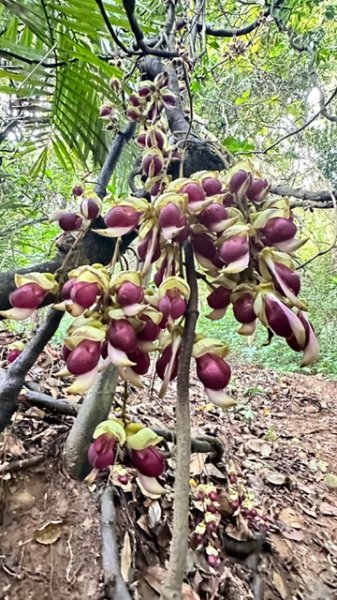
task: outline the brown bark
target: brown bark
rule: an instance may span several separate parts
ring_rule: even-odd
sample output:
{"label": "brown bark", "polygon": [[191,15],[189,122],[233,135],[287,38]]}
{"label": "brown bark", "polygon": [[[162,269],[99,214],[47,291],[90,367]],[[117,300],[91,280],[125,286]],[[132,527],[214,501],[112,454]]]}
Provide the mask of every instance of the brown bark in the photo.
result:
{"label": "brown bark", "polygon": [[189,485],[191,442],[189,387],[191,358],[195,335],[195,330],[198,317],[198,289],[192,248],[188,242],[185,248],[186,271],[191,293],[187,311],[180,355],[177,382],[176,425],[176,449],[177,447],[174,493],[173,531],[167,575],[161,591],[161,600],[181,600],[181,591],[186,565],[186,559],[188,547],[189,525]]}

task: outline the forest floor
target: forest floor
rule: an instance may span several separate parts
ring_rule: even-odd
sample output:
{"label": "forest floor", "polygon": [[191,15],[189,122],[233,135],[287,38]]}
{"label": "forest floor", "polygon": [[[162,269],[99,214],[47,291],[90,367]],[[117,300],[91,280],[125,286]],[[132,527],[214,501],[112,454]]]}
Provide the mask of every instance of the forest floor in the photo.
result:
{"label": "forest floor", "polygon": [[[191,455],[191,482],[213,482],[223,499],[227,493],[226,470],[232,460],[249,493],[255,494],[255,505],[266,513],[268,525],[267,541],[257,545],[247,558],[230,556],[222,538],[233,526],[230,517],[223,516],[213,544],[219,547],[221,562],[217,571],[208,566],[203,551],[190,549],[188,557],[188,582],[185,586],[184,600],[210,600],[220,598],[231,600],[336,600],[337,593],[337,477],[337,384],[320,376],[284,375],[260,368],[235,365],[230,393],[239,400],[236,409],[226,414],[206,404],[201,387],[194,377],[191,386],[191,404],[193,435],[211,434],[220,439],[225,448],[224,458],[216,466],[206,460],[206,455]],[[0,442],[0,459],[1,528],[0,535],[0,598],[4,600],[105,599],[102,579],[99,498],[107,478],[104,474],[91,486],[70,479],[65,472],[62,456],[62,447],[73,418],[60,415],[22,404],[15,417],[13,426]],[[172,463],[170,458],[166,485],[170,491],[158,500],[145,499],[134,482],[127,493],[118,487],[118,530],[123,576],[129,583],[134,600],[157,600],[168,553],[172,512]],[[174,390],[163,402],[155,394],[150,398],[150,378],[146,389],[129,396],[129,416],[157,428],[172,428],[174,413]],[[46,352],[29,376],[40,390],[56,398],[62,396],[62,384],[55,376],[55,355],[52,350]],[[191,518],[198,514],[198,503],[191,500]]]}

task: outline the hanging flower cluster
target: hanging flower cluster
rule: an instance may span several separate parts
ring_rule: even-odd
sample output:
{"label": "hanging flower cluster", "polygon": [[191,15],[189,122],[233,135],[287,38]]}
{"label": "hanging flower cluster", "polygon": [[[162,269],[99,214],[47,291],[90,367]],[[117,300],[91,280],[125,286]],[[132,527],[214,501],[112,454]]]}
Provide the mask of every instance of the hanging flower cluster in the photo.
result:
{"label": "hanging flower cluster", "polygon": [[[158,495],[164,493],[164,489],[157,480],[165,471],[165,459],[163,453],[156,447],[163,439],[149,428],[136,423],[129,423],[125,425],[122,420],[111,419],[102,422],[94,429],[93,440],[88,449],[88,458],[93,470],[88,477],[88,481],[93,481],[99,471],[104,470],[115,465],[116,461],[120,465],[130,466],[136,469],[137,479],[142,490],[146,493]],[[127,483],[126,477],[123,473],[121,483]]]}
{"label": "hanging flower cluster", "polygon": [[[151,201],[136,198],[114,199],[104,218],[106,229],[93,229],[97,234],[117,239],[136,229],[138,233],[137,251],[139,260],[138,270],[114,272],[116,264],[105,267],[101,265],[81,266],[68,273],[69,279],[60,287],[53,275],[36,273],[16,277],[17,289],[10,294],[11,309],[1,313],[10,318],[25,319],[42,305],[48,294],[60,294],[54,308],[67,311],[75,318],[64,341],[63,355],[66,365],[62,375],[76,375],[75,381],[67,390],[73,393],[82,393],[90,387],[100,371],[111,363],[116,366],[122,379],[136,386],[142,387],[142,376],[149,371],[151,354],[156,353],[156,373],[163,383],[160,392],[162,398],[169,384],[177,375],[184,322],[190,294],[183,262],[182,246],[186,241],[190,242],[201,275],[209,287],[207,302],[210,308],[209,319],[222,319],[230,305],[240,326],[239,333],[246,336],[254,333],[258,321],[268,329],[270,335],[282,336],[294,351],[303,352],[302,367],[314,361],[318,351],[314,330],[307,316],[305,302],[299,298],[300,278],[295,269],[294,253],[304,242],[296,239],[297,228],[287,201],[267,197],[269,184],[256,173],[241,168],[224,177],[217,172],[198,172],[190,178],[180,178],[165,185],[165,192],[151,197]],[[225,409],[233,404],[226,391],[232,372],[225,359],[228,349],[218,340],[196,336],[193,351],[197,374],[210,401]],[[101,204],[95,195],[80,188],[75,192],[80,194],[80,218],[86,223],[100,214]],[[151,143],[160,139],[151,127],[145,145],[145,156]],[[153,281],[144,286],[144,279],[154,265]]]}

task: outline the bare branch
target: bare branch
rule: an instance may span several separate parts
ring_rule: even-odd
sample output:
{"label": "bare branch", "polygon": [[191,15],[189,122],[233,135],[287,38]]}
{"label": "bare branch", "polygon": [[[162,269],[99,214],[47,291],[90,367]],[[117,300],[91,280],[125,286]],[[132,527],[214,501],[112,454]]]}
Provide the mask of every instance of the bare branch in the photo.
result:
{"label": "bare branch", "polygon": [[[292,201],[291,204],[292,208],[300,207],[307,208],[333,208],[333,203],[330,191],[326,190],[320,191],[310,191],[300,188],[291,188],[285,185],[271,186],[270,193],[284,197],[290,197],[298,199],[298,201]],[[332,193],[337,196],[337,190]]]}
{"label": "bare branch", "polygon": [[105,10],[102,0],[95,0],[96,3],[99,8],[100,11],[107,28],[110,34],[117,46],[123,50],[126,54],[134,54],[134,52],[133,51],[128,49],[119,39],[116,33],[109,20],[109,18]]}
{"label": "bare branch", "polygon": [[174,495],[173,526],[173,531],[167,575],[161,594],[162,600],[173,600],[181,598],[181,591],[185,570],[188,545],[189,526],[188,522],[189,512],[189,481],[191,441],[190,416],[189,385],[191,356],[195,337],[195,330],[198,317],[198,288],[192,248],[188,242],[185,247],[186,273],[191,292],[187,311],[179,362],[177,381],[176,428],[177,447]]}
{"label": "bare branch", "polygon": [[147,55],[151,55],[163,58],[174,58],[180,56],[179,52],[160,49],[150,47],[146,44],[143,33],[139,25],[134,12],[136,3],[135,0],[123,0],[123,5],[127,15],[130,25],[132,31],[136,39],[137,43],[143,54]]}

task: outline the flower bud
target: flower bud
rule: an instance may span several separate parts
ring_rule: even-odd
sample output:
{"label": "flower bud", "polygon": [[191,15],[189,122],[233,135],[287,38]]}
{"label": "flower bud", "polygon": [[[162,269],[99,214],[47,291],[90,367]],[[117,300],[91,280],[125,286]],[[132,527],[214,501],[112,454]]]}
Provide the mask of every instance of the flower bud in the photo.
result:
{"label": "flower bud", "polygon": [[198,216],[199,222],[211,231],[217,232],[221,231],[224,227],[222,226],[223,222],[228,218],[228,213],[224,206],[217,203],[213,203],[204,209]]}
{"label": "flower bud", "polygon": [[104,220],[107,227],[112,228],[120,228],[122,232],[121,235],[129,232],[136,228],[138,225],[140,217],[140,214],[137,210],[130,206],[124,205],[118,205],[109,210]]}
{"label": "flower bud", "polygon": [[248,253],[249,249],[249,244],[247,236],[233,236],[233,237],[223,242],[220,249],[219,254],[220,259],[226,264],[232,263]]}
{"label": "flower bud", "polygon": [[75,185],[72,189],[72,194],[76,197],[77,197],[81,196],[84,192],[85,191],[83,186],[81,185]]}
{"label": "flower bud", "polygon": [[152,185],[149,191],[151,196],[154,197],[155,197],[162,193],[164,188],[163,187],[163,182],[162,180],[158,180]]}
{"label": "flower bud", "polygon": [[114,108],[112,104],[108,103],[106,103],[102,105],[100,109],[100,117],[104,119],[110,119],[111,116]]}
{"label": "flower bud", "polygon": [[[137,251],[139,259],[144,262],[148,253],[151,244],[152,238],[152,232],[149,232],[146,236],[142,241],[138,243],[137,247]],[[158,238],[156,244],[151,260],[151,264],[152,263],[158,260],[161,254],[160,244]]]}
{"label": "flower bud", "polygon": [[[163,351],[161,355],[158,359],[156,363],[156,372],[160,379],[164,380],[165,374],[166,369],[171,359],[172,355],[172,345],[168,345]],[[175,358],[174,363],[171,374],[170,381],[171,381],[176,377],[178,368],[178,354]]]}
{"label": "flower bud", "polygon": [[163,454],[154,446],[149,446],[142,450],[131,450],[131,459],[134,466],[139,472],[146,476],[151,477],[157,477],[161,475],[164,471],[165,467],[165,462]]}
{"label": "flower bud", "polygon": [[191,204],[203,201],[205,198],[205,193],[203,189],[198,183],[191,182],[182,186],[178,193],[182,193],[187,194],[189,204]]}
{"label": "flower bud", "polygon": [[165,91],[165,93],[162,93],[161,96],[162,101],[166,109],[167,108],[171,108],[175,106],[176,104],[176,95],[168,91]]}
{"label": "flower bud", "polygon": [[218,557],[213,555],[209,555],[208,557],[207,555],[207,561],[209,565],[213,568],[217,567],[219,563],[219,559]]}
{"label": "flower bud", "polygon": [[253,178],[250,183],[248,188],[246,192],[246,195],[248,199],[254,202],[262,202],[265,198],[268,192],[270,187],[266,179],[263,180],[259,178]]}
{"label": "flower bud", "polygon": [[153,147],[157,147],[161,150],[163,149],[165,142],[165,136],[162,130],[158,128],[152,128],[147,132],[146,137],[146,146],[149,148]]}
{"label": "flower bud", "polygon": [[84,340],[68,355],[66,362],[69,372],[77,376],[87,373],[92,370],[97,366],[100,356],[100,342],[96,342],[91,340]]}
{"label": "flower bud", "polygon": [[239,322],[243,324],[247,324],[251,323],[256,320],[256,315],[254,311],[254,301],[253,296],[249,293],[245,293],[236,300],[233,305],[233,312],[235,317]]}
{"label": "flower bud", "polygon": [[293,334],[286,340],[289,347],[293,350],[297,352],[303,351],[306,347],[309,342],[310,334],[314,334],[313,328],[309,320],[303,318],[303,317],[300,313],[298,316],[304,328],[305,332],[305,336],[304,340],[301,345]]}
{"label": "flower bud", "polygon": [[72,278],[71,278],[63,284],[60,294],[62,299],[65,300],[71,299],[70,298],[71,291],[76,282],[76,279]]}
{"label": "flower bud", "polygon": [[163,157],[159,154],[153,154],[149,153],[145,154],[142,161],[142,169],[145,174],[150,178],[154,177],[160,174],[163,168]]}
{"label": "flower bud", "polygon": [[134,122],[138,120],[139,119],[141,115],[140,111],[135,108],[128,108],[126,112],[126,115],[129,120]]}
{"label": "flower bud", "polygon": [[235,203],[235,199],[233,195],[227,190],[225,190],[222,194],[222,201],[223,205],[227,208],[233,206]]}
{"label": "flower bud", "polygon": [[82,216],[69,212],[65,212],[67,213],[62,214],[58,221],[59,225],[63,231],[75,231],[80,229],[82,225],[82,220],[83,222]]}
{"label": "flower bud", "polygon": [[109,86],[114,93],[117,94],[121,91],[121,83],[119,79],[115,77],[112,77],[109,82]]}
{"label": "flower bud", "polygon": [[[277,278],[281,280],[281,284],[283,281],[289,289],[297,296],[299,294],[301,287],[301,283],[300,278],[297,273],[285,265],[281,263],[275,263],[274,267],[275,269]],[[275,290],[276,289],[279,293],[283,294],[282,288],[280,284],[275,277],[273,277]]]}
{"label": "flower bud", "polygon": [[220,194],[222,188],[222,184],[221,181],[213,177],[208,177],[202,180],[202,186],[206,196],[207,197],[215,195]]}
{"label": "flower bud", "polygon": [[100,293],[100,289],[99,285],[95,282],[92,283],[83,281],[76,281],[72,287],[70,292],[70,296],[71,300],[83,308],[90,308],[96,301],[97,297]]}
{"label": "flower bud", "polygon": [[141,98],[145,98],[152,95],[150,94],[152,94],[154,90],[154,86],[146,84],[142,84],[144,85],[141,85],[138,91],[138,93]]}
{"label": "flower bud", "polygon": [[98,197],[96,198],[83,198],[83,199],[80,205],[80,209],[81,213],[85,219],[92,220],[96,219],[99,215],[101,210],[101,202]]}
{"label": "flower bud", "polygon": [[231,370],[228,364],[219,356],[211,353],[207,353],[196,359],[197,365],[197,375],[199,379],[205,387],[214,390],[222,390],[228,385],[231,375]]}
{"label": "flower bud", "polygon": [[240,197],[246,192],[251,182],[251,174],[241,168],[240,170],[235,173],[231,178],[229,185],[229,189],[232,194],[235,194]]}
{"label": "flower bud", "polygon": [[124,282],[119,288],[117,292],[117,300],[118,304],[122,307],[131,306],[129,305],[137,304],[142,302],[144,298],[144,291],[142,287],[136,285],[131,282]]}
{"label": "flower bud", "polygon": [[88,458],[91,465],[96,469],[103,470],[114,463],[116,452],[116,446],[117,440],[112,434],[108,433],[104,433],[95,439],[90,445],[88,451]]}
{"label": "flower bud", "polygon": [[212,291],[207,297],[207,302],[209,306],[213,309],[222,309],[227,307],[230,303],[230,299],[231,291],[223,286],[219,286],[219,287]]}
{"label": "flower bud", "polygon": [[63,360],[66,361],[70,354],[71,354],[71,350],[65,345],[64,344],[62,348],[61,355]]}
{"label": "flower bud", "polygon": [[148,353],[141,350],[140,348],[136,347],[132,352],[128,352],[128,358],[135,364],[130,368],[139,375],[145,375],[148,371],[150,367],[150,357]]}
{"label": "flower bud", "polygon": [[6,357],[8,362],[11,363],[15,361],[22,352],[22,350],[18,349],[13,349],[8,351]]}
{"label": "flower bud", "polygon": [[166,293],[159,301],[158,308],[163,315],[163,321],[160,325],[162,327],[166,326],[166,322],[170,317],[175,320],[183,316],[186,310],[186,302],[179,291],[180,290],[174,289],[169,289]]}
{"label": "flower bud", "polygon": [[154,278],[154,282],[157,287],[159,287],[161,284],[163,280],[165,271],[167,267],[167,259],[165,258],[161,264],[161,265],[158,271],[155,273]]}
{"label": "flower bud", "polygon": [[121,483],[121,485],[127,485],[129,481],[129,479],[127,475],[126,474],[124,475],[119,475],[118,478],[119,483]]}
{"label": "flower bud", "polygon": [[214,490],[215,491],[211,491],[208,495],[209,499],[213,501],[217,501],[218,499],[218,493]]}
{"label": "flower bud", "polygon": [[216,248],[213,240],[208,234],[204,233],[198,233],[192,235],[191,239],[193,248],[196,253],[201,255],[210,260],[216,257]]}
{"label": "flower bud", "polygon": [[16,308],[20,308],[35,309],[39,307],[43,301],[46,295],[46,291],[39,285],[36,283],[32,282],[23,285],[19,287],[15,290],[9,294],[9,301],[12,306]]}
{"label": "flower bud", "polygon": [[108,331],[108,339],[112,346],[125,352],[130,352],[135,349],[137,341],[136,333],[130,322],[125,319],[120,319],[111,321]]}
{"label": "flower bud", "polygon": [[170,202],[160,210],[158,222],[161,227],[163,231],[163,235],[165,239],[172,239],[179,231],[182,228],[187,224],[186,216],[182,213],[178,206]]}
{"label": "flower bud", "polygon": [[143,328],[138,332],[137,336],[140,341],[144,341],[151,342],[155,341],[159,336],[160,332],[160,328],[151,318],[146,315],[140,316],[140,320],[145,323]]}
{"label": "flower bud", "polygon": [[297,229],[296,225],[289,219],[281,217],[275,217],[270,219],[262,230],[264,238],[264,242],[270,245],[276,244],[290,239],[296,235]]}
{"label": "flower bud", "polygon": [[131,94],[129,98],[129,100],[130,104],[134,107],[139,107],[141,104],[141,100],[139,96],[135,94]]}
{"label": "flower bud", "polygon": [[[281,337],[288,338],[292,336],[293,332],[292,324],[289,319],[289,314],[291,311],[284,305],[280,302],[275,301],[271,298],[267,297],[265,300],[265,313],[268,325],[273,332]],[[294,317],[296,316],[292,313]]]}
{"label": "flower bud", "polygon": [[146,139],[147,135],[146,132],[142,132],[141,135],[140,133],[136,139],[136,143],[141,147],[144,148],[146,144]]}

